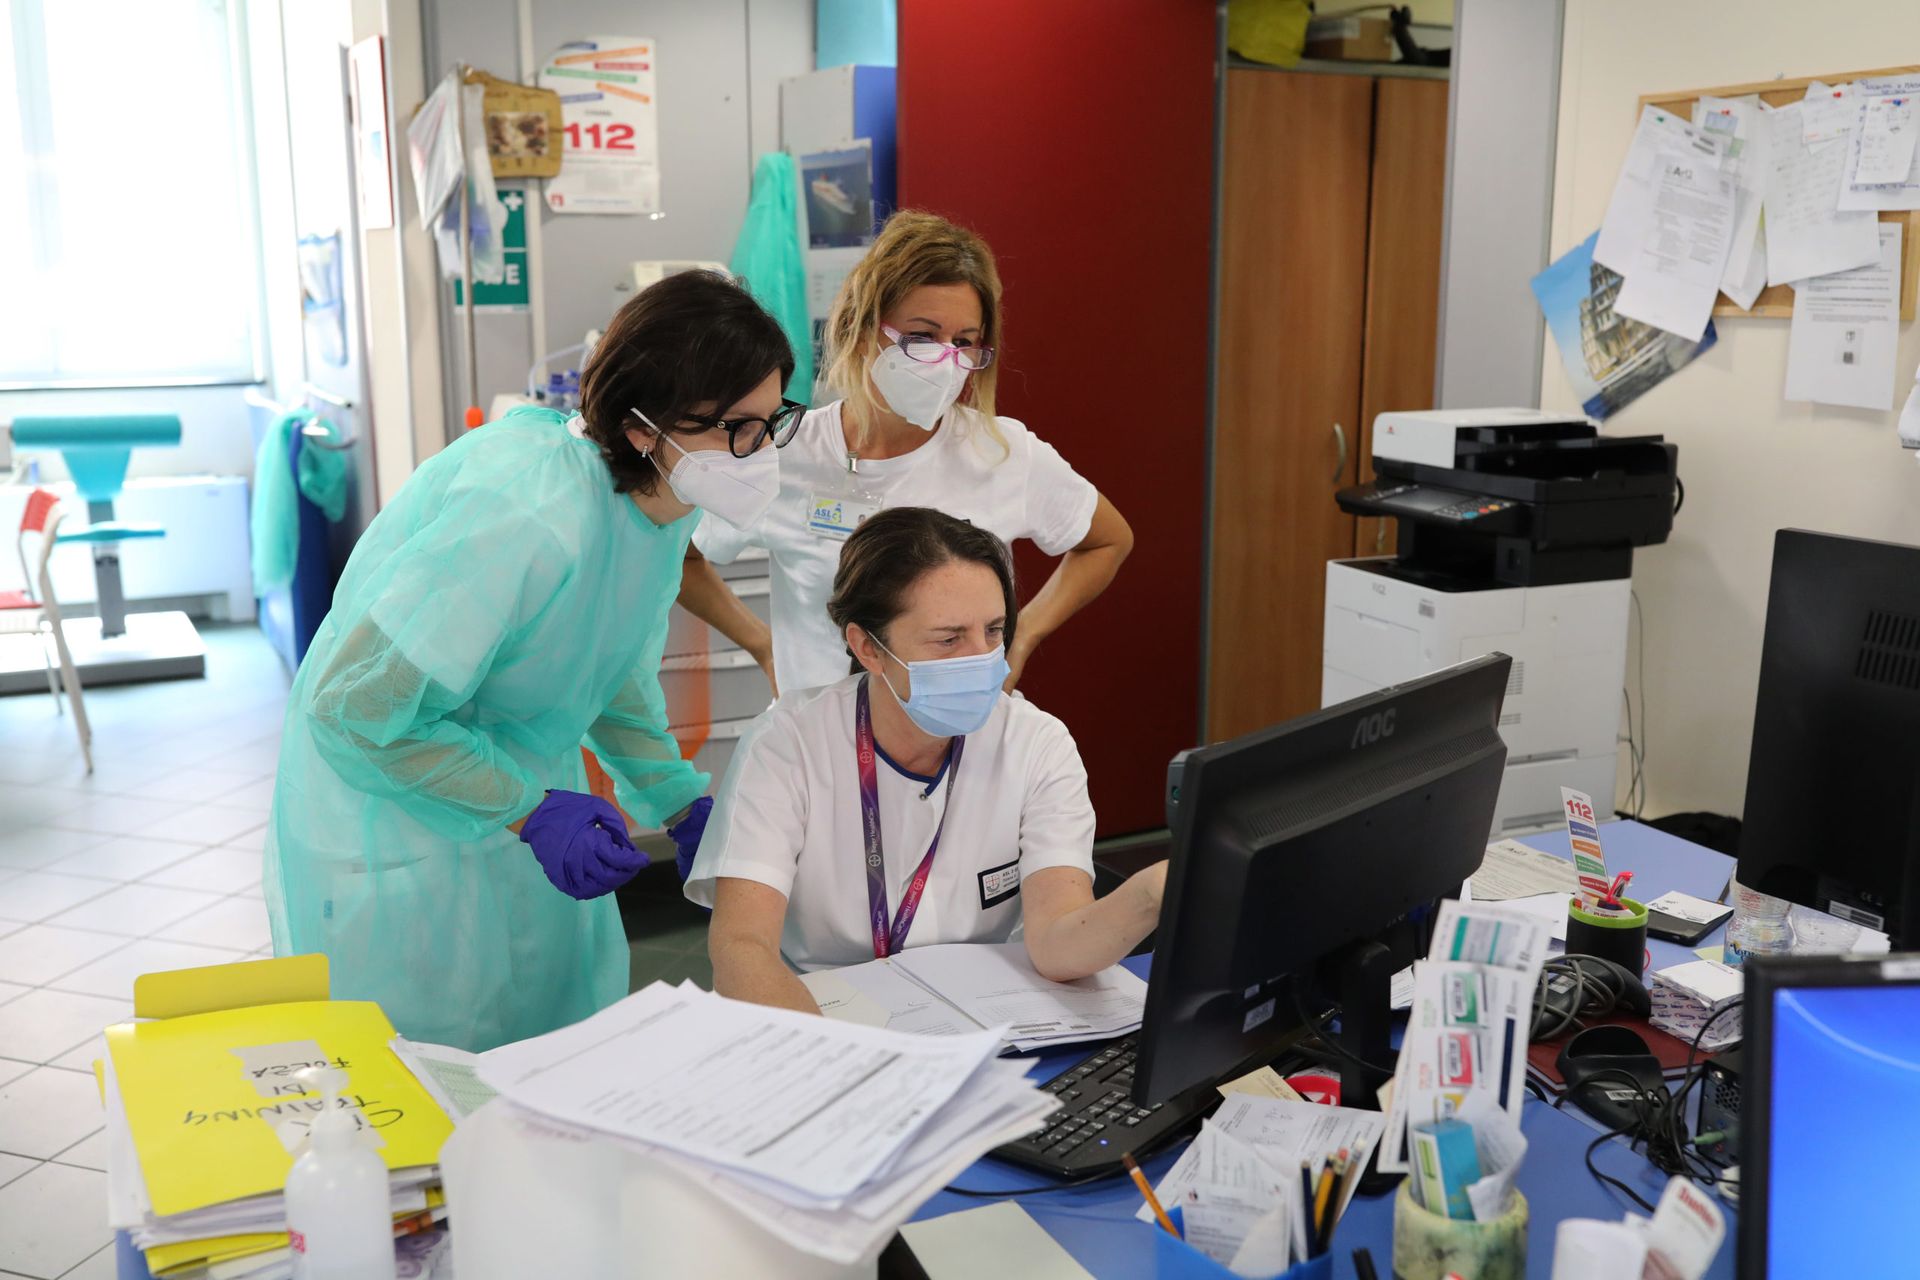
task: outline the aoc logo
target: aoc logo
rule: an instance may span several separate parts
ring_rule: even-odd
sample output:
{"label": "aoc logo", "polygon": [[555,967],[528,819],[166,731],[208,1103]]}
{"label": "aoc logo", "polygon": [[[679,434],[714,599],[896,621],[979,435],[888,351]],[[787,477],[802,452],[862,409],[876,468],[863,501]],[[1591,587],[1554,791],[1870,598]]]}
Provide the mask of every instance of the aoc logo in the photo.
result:
{"label": "aoc logo", "polygon": [[1356,722],[1350,743],[1350,750],[1372,744],[1394,734],[1396,709],[1391,708],[1362,718]]}

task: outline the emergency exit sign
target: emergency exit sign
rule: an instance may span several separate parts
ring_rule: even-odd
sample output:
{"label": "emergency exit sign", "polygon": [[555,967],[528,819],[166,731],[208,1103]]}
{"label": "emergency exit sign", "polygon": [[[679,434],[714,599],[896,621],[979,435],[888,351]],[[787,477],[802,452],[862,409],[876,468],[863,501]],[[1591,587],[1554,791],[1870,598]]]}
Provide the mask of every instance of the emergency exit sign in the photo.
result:
{"label": "emergency exit sign", "polygon": [[[529,305],[529,288],[525,224],[527,199],[523,189],[503,188],[499,197],[509,212],[503,236],[505,277],[500,284],[475,283],[475,310],[483,312],[527,312]],[[454,280],[454,300],[456,308],[465,305],[463,281]]]}

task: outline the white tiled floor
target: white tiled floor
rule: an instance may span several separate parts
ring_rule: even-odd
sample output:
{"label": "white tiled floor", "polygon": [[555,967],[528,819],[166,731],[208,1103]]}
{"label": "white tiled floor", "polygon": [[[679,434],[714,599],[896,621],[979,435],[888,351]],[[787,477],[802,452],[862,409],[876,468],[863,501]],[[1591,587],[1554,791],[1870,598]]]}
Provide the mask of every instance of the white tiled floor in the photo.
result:
{"label": "white tiled floor", "polygon": [[43,694],[0,698],[0,1275],[49,1280],[111,1280],[115,1265],[105,1214],[104,1136],[92,1069],[100,1027],[131,1015],[131,982],[141,973],[242,959],[271,945],[260,890],[260,860],[287,686],[284,670],[257,631],[239,627],[207,629],[209,678],[87,691],[86,704],[94,724],[96,773],[85,776],[69,723]]}

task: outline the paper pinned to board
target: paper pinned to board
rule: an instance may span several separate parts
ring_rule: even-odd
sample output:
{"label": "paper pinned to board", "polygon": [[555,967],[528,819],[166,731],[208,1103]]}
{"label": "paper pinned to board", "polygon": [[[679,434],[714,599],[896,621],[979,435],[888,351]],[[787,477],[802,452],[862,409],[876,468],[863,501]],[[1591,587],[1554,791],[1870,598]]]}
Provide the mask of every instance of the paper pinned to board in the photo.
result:
{"label": "paper pinned to board", "polygon": [[1770,132],[1763,117],[1768,109],[1757,94],[1728,99],[1705,94],[1695,103],[1693,125],[1721,139],[1724,158],[1721,166],[1736,184],[1736,203],[1731,245],[1720,285],[1720,291],[1743,310],[1750,309],[1766,282],[1765,239],[1761,225]]}
{"label": "paper pinned to board", "polygon": [[1615,184],[1593,250],[1593,261],[1630,278],[1652,229],[1657,184],[1664,161],[1671,157],[1682,157],[1718,170],[1721,158],[1722,140],[1690,125],[1670,111],[1648,105],[1643,110]]}
{"label": "paper pinned to board", "polygon": [[1920,135],[1920,115],[1914,105],[1920,98],[1920,77],[1908,76],[1863,80],[1855,83],[1857,127],[1848,135],[1848,169],[1837,203],[1842,211],[1920,209],[1920,151],[1914,148],[1915,135]]}
{"label": "paper pinned to board", "polygon": [[1784,399],[1886,411],[1892,409],[1898,342],[1902,225],[1876,222],[1878,254],[1872,265],[1797,282],[1795,291],[1784,393]]}
{"label": "paper pinned to board", "polygon": [[1705,334],[1733,245],[1738,190],[1732,178],[1720,170],[1718,156],[1668,155],[1661,157],[1652,181],[1652,198],[1636,259],[1624,272],[1625,280],[1615,302],[1615,312],[1695,342]]}
{"label": "paper pinned to board", "polygon": [[1803,143],[1809,147],[1818,148],[1844,138],[1853,126],[1855,102],[1855,87],[1850,84],[1835,86],[1816,80],[1808,86],[1798,107],[1799,113],[1797,118]]}
{"label": "paper pinned to board", "polygon": [[1847,149],[1830,146],[1811,148],[1803,141],[1800,115],[1804,105],[1796,103],[1764,115],[1770,129],[1764,206],[1769,285],[1786,284],[1872,264],[1879,252],[1875,215],[1869,210],[1844,211],[1837,208],[1847,161]]}

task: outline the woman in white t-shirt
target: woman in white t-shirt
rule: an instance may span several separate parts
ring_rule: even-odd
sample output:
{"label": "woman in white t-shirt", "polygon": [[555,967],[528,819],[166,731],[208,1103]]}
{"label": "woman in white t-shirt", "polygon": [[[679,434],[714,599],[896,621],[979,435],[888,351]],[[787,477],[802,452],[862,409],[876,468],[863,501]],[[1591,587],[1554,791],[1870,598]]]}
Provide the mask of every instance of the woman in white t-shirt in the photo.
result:
{"label": "woman in white t-shirt", "polygon": [[[979,236],[931,213],[897,212],[843,284],[828,321],[826,382],[845,398],[808,413],[781,457],[780,496],[759,520],[744,530],[708,514],[690,546],[679,602],[753,655],[780,689],[796,691],[834,682],[844,674],[843,641],[825,613],[841,546],[861,521],[884,507],[925,506],[968,520],[1009,542],[1027,538],[1061,563],[1023,611],[1020,640],[1007,646],[1011,689],[1036,646],[1107,587],[1132,547],[1132,531],[1114,506],[1023,423],[993,413],[1001,337],[1001,285],[991,251]],[[707,561],[729,563],[754,546],[767,550],[771,563],[771,632],[733,594]]]}
{"label": "woman in white t-shirt", "polygon": [[812,1012],[817,1005],[781,956],[803,970],[861,963],[914,945],[1006,941],[1020,928],[1036,970],[1059,981],[1086,976],[1118,962],[1155,926],[1165,884],[1165,862],[1137,873],[1107,897],[1094,900],[1091,856],[1094,822],[1083,764],[1064,724],[1002,688],[1019,618],[1006,545],[986,530],[931,509],[894,507],[871,518],[846,541],[828,606],[855,674],[781,699],[757,720],[734,755],[685,887],[689,899],[713,908],[709,945],[719,994]]}

